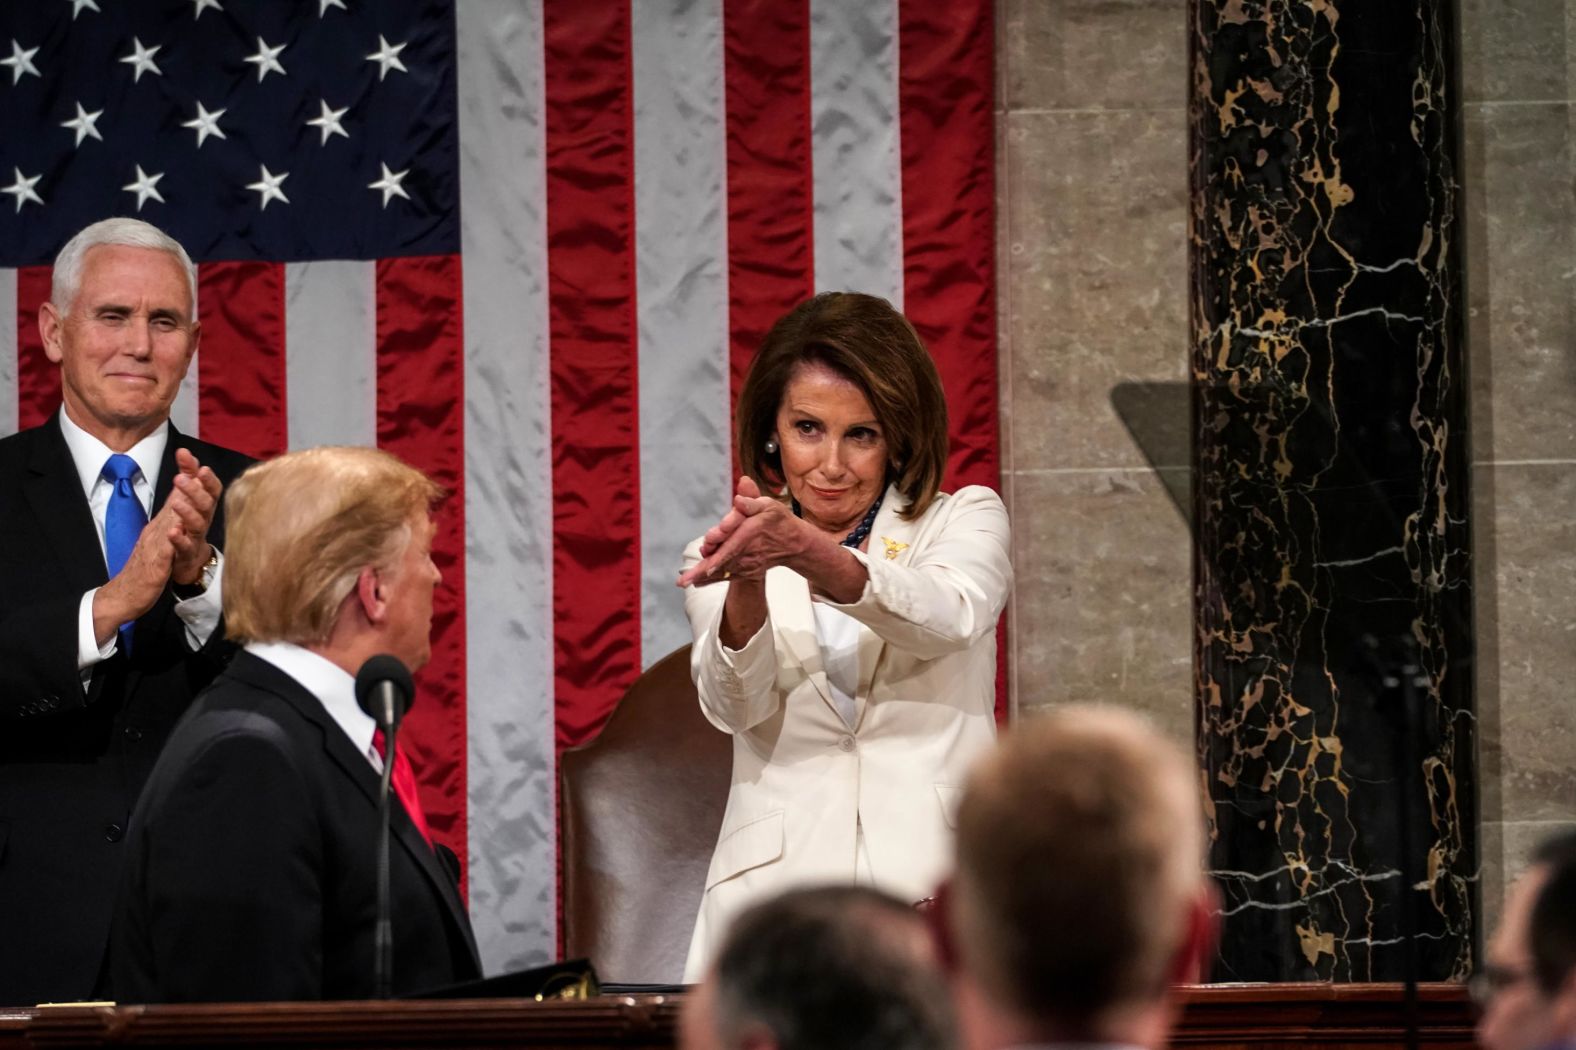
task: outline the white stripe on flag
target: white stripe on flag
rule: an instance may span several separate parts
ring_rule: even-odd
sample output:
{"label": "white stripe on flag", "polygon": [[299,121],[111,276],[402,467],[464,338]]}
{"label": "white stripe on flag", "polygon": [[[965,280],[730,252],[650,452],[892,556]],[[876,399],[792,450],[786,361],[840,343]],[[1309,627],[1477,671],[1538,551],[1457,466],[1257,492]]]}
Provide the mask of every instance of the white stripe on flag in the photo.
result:
{"label": "white stripe on flag", "polygon": [[815,279],[816,290],[853,290],[886,297],[900,311],[903,307],[902,208],[899,136],[897,0],[811,0],[811,81]]}
{"label": "white stripe on flag", "polygon": [[324,444],[377,446],[376,264],[364,261],[323,261],[285,264],[287,415],[289,448],[300,449]]}
{"label": "white stripe on flag", "polygon": [[492,972],[546,963],[556,956],[556,854],[552,590],[552,494],[546,265],[543,23],[541,0],[469,0],[457,6],[466,412],[467,675],[469,851],[469,902],[485,969]]}
{"label": "white stripe on flag", "polygon": [[0,268],[0,437],[11,434],[19,430],[17,274],[14,268]]}
{"label": "white stripe on flag", "polygon": [[650,665],[691,638],[675,579],[683,545],[715,523],[727,506],[731,457],[726,273],[725,138],[721,0],[679,0],[663,5],[636,3],[631,6],[639,368],[642,618],[642,667]]}

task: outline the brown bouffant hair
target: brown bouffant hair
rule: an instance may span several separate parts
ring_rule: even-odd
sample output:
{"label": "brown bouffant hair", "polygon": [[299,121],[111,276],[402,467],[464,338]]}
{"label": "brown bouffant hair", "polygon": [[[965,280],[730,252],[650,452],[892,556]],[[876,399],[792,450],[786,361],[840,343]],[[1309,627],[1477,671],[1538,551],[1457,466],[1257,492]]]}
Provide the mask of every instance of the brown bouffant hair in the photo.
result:
{"label": "brown bouffant hair", "polygon": [[736,414],[736,439],[741,468],[766,491],[779,491],[785,483],[780,452],[766,452],[766,442],[775,432],[778,412],[794,370],[805,364],[822,364],[859,387],[874,411],[889,450],[888,479],[908,502],[900,516],[911,521],[924,513],[940,489],[948,452],[948,429],[945,397],[936,367],[911,323],[883,298],[859,293],[826,291],[798,305],[775,323],[754,357],[740,393]]}
{"label": "brown bouffant hair", "polygon": [[290,453],[250,467],[225,493],[227,527],[223,584],[227,635],[235,641],[318,643],[328,640],[343,600],[352,592],[362,568],[392,566],[410,541],[412,519],[431,510],[444,492],[425,475],[386,452],[368,447],[322,447]]}

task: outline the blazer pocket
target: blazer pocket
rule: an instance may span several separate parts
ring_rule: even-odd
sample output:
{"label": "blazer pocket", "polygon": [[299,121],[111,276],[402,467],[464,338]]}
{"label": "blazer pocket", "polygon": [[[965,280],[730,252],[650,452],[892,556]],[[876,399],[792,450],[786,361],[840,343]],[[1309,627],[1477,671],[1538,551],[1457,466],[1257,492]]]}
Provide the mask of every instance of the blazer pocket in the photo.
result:
{"label": "blazer pocket", "polygon": [[706,886],[707,890],[746,871],[771,863],[781,858],[784,847],[783,812],[779,810],[753,820],[729,832],[718,842],[708,874]]}
{"label": "blazer pocket", "polygon": [[963,789],[952,785],[936,784],[934,786],[945,823],[950,828],[956,828],[957,818],[957,811],[963,795]]}

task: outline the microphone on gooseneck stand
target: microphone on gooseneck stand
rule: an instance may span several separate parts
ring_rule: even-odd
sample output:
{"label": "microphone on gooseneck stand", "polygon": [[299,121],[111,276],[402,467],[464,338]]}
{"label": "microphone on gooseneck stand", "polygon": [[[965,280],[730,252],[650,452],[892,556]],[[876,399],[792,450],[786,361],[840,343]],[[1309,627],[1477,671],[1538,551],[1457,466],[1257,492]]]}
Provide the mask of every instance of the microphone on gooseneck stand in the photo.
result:
{"label": "microphone on gooseneck stand", "polygon": [[377,999],[392,998],[392,941],[389,858],[390,844],[390,787],[396,752],[396,736],[400,722],[414,699],[414,687],[410,671],[395,656],[380,654],[369,658],[358,671],[355,681],[355,695],[360,708],[375,721],[383,736],[383,766],[378,797],[379,837],[377,861],[376,923],[374,945],[374,985]]}

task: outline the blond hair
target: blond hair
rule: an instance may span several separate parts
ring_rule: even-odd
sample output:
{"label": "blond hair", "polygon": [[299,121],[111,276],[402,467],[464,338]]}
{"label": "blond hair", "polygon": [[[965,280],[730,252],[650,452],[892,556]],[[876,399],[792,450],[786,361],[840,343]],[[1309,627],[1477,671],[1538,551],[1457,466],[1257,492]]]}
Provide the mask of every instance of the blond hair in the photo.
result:
{"label": "blond hair", "polygon": [[363,567],[391,567],[410,540],[412,519],[430,509],[444,493],[433,481],[388,453],[365,447],[321,447],[290,453],[248,469],[226,492],[227,535],[223,585],[227,635],[238,641],[277,641],[307,644],[327,642],[344,599],[350,594]]}
{"label": "blond hair", "polygon": [[965,965],[1005,1007],[1063,1031],[1086,1032],[1122,1006],[1151,1002],[1164,992],[1173,959],[1188,934],[1189,905],[1203,889],[1203,826],[1198,785],[1191,760],[1138,716],[1118,709],[1070,707],[1024,722],[971,775],[958,815],[955,932]]}

